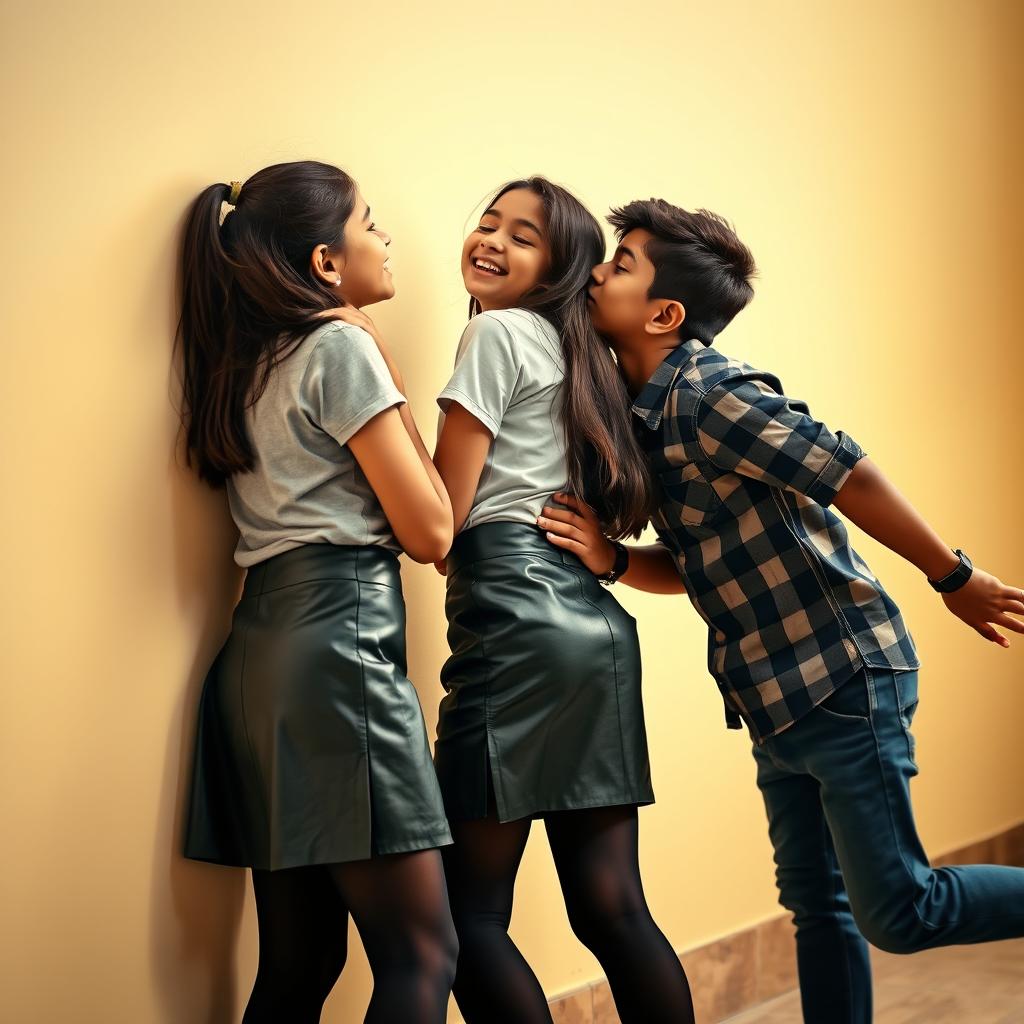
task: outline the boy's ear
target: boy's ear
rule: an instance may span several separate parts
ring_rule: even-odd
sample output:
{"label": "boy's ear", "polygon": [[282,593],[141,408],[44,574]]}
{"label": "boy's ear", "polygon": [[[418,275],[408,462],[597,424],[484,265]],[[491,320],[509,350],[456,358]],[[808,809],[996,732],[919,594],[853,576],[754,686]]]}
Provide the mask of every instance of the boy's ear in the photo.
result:
{"label": "boy's ear", "polygon": [[654,334],[670,334],[678,331],[685,319],[685,307],[677,300],[660,299],[650,302],[651,312],[644,326],[647,333]]}

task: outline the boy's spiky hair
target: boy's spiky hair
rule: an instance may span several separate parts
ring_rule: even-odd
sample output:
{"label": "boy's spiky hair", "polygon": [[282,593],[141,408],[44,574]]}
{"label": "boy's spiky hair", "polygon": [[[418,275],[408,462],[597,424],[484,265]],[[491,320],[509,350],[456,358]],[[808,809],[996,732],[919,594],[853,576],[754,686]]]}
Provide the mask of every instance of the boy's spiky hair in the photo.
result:
{"label": "boy's spiky hair", "polygon": [[687,337],[695,337],[709,346],[717,335],[752,298],[754,292],[749,280],[757,273],[753,256],[724,218],[707,210],[686,211],[663,200],[637,200],[613,210],[608,218],[620,240],[633,229],[644,229],[653,236],[644,249],[655,268],[655,276],[648,293],[650,298],[672,299],[681,303],[686,312],[682,333]]}

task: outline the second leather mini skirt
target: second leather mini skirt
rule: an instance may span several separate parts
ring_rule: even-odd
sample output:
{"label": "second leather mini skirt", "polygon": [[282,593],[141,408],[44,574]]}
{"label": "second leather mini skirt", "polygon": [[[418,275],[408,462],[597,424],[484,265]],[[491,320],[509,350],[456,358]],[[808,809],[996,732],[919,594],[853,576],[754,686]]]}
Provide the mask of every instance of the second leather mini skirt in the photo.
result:
{"label": "second leather mini skirt", "polygon": [[563,810],[653,802],[641,692],[641,662],[635,621],[576,556],[551,545],[540,530],[526,523],[485,523],[458,534],[448,558],[446,606],[450,655],[441,672],[446,694],[440,705],[435,762],[449,820],[465,820],[487,816],[490,773],[499,821],[505,821]]}
{"label": "second leather mini skirt", "polygon": [[229,636],[206,677],[200,704],[185,851],[187,857],[229,865],[273,869],[366,859],[377,855],[436,847],[451,842],[418,698],[406,673],[405,612],[398,558],[385,548],[324,544],[305,544],[249,568]]}

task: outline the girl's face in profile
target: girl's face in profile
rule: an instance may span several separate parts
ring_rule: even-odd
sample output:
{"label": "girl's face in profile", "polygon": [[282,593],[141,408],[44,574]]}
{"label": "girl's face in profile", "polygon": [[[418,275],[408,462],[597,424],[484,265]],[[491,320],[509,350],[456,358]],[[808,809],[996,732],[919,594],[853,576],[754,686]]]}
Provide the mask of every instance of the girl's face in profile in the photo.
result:
{"label": "girl's face in profile", "polygon": [[543,281],[550,267],[550,250],[546,236],[546,222],[541,197],[526,189],[513,189],[498,198],[481,216],[479,225],[465,240],[462,257],[462,272],[467,292],[477,300],[483,311],[515,307],[526,293]]}
{"label": "girl's face in profile", "polygon": [[354,206],[344,228],[344,247],[337,261],[338,271],[342,281],[339,291],[348,305],[358,308],[391,298],[395,292],[387,250],[391,237],[372,220],[370,208],[358,190]]}

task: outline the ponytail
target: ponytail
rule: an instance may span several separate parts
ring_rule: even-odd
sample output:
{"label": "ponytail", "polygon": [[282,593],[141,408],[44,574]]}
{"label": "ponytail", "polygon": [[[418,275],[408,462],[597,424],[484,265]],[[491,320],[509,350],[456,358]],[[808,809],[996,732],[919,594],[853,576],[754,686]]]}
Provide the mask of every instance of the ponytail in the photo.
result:
{"label": "ponytail", "polygon": [[[197,468],[200,478],[217,488],[232,474],[252,470],[255,456],[245,425],[245,411],[265,389],[272,368],[323,321],[321,314],[338,303],[333,293],[313,276],[308,262],[316,244],[341,245],[345,225],[355,204],[355,182],[343,171],[328,164],[308,161],[274,165],[260,171],[244,183],[214,184],[204,189],[192,204],[185,227],[181,259],[181,309],[176,338],[182,358],[182,414],[188,464]],[[232,207],[221,221],[224,203]]]}

